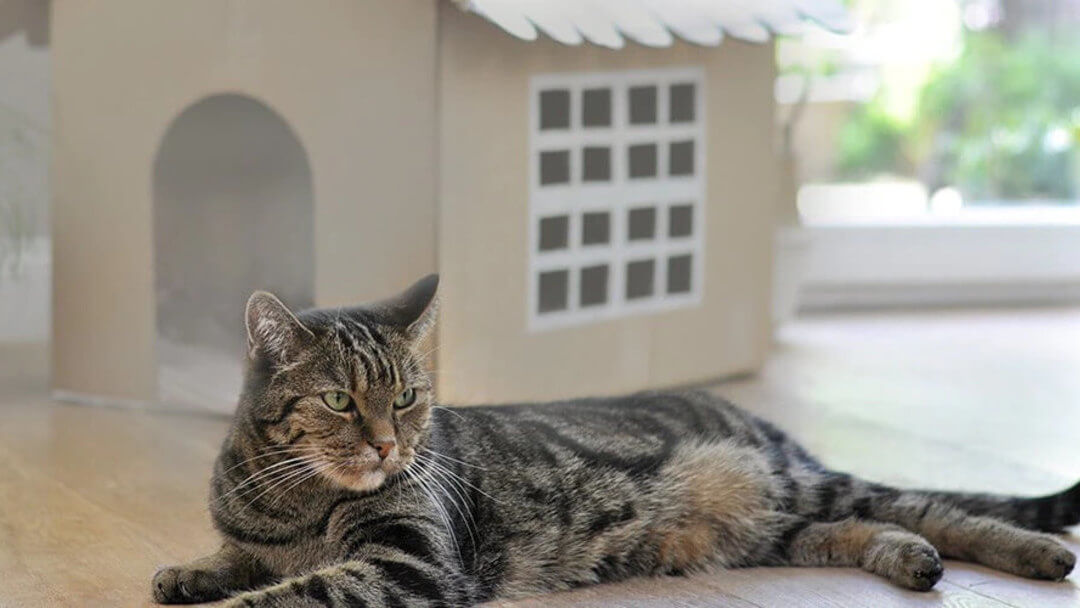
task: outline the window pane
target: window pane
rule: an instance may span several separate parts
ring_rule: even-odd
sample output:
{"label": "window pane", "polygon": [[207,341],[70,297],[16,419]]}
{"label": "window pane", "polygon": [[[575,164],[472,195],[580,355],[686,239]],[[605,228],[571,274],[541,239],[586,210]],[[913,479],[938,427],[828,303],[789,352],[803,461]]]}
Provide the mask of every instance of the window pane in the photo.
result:
{"label": "window pane", "polygon": [[633,315],[671,306],[687,306],[697,303],[687,296],[699,293],[703,211],[696,194],[704,187],[702,165],[708,150],[704,147],[704,103],[707,92],[700,71],[675,68],[536,75],[531,80],[535,115],[529,134],[531,184],[528,217],[532,249],[529,256],[530,329],[541,330],[603,318]]}
{"label": "window pane", "polygon": [[564,129],[570,126],[570,93],[566,90],[549,90],[540,92],[540,129],[544,130],[553,129]]}
{"label": "window pane", "polygon": [[556,151],[542,152],[540,155],[540,181],[541,185],[568,183],[570,180],[570,155],[569,151]]}
{"label": "window pane", "polygon": [[539,273],[538,298],[538,312],[543,313],[567,309],[569,270],[558,270]]}
{"label": "window pane", "polygon": [[686,237],[691,235],[693,231],[693,206],[689,204],[671,206],[669,210],[669,237]]}
{"label": "window pane", "polygon": [[634,240],[653,239],[655,236],[656,218],[656,210],[652,207],[630,209],[628,216],[628,236],[629,240]]}
{"label": "window pane", "polygon": [[628,263],[626,269],[626,299],[637,299],[653,295],[653,288],[655,269],[655,260],[641,260]]}
{"label": "window pane", "polygon": [[610,148],[605,147],[585,147],[583,155],[583,181],[609,181],[611,176]]}
{"label": "window pane", "polygon": [[657,88],[654,86],[640,86],[629,88],[629,118],[631,124],[654,124],[657,120]]}
{"label": "window pane", "polygon": [[582,268],[580,279],[580,305],[583,307],[606,304],[607,300],[607,294],[609,270],[607,265],[599,265]]}
{"label": "window pane", "polygon": [[629,176],[632,178],[643,178],[656,177],[657,173],[657,148],[656,144],[639,144],[628,147],[629,165]]}
{"label": "window pane", "polygon": [[694,141],[672,142],[669,148],[669,174],[673,176],[692,175],[694,167]]}
{"label": "window pane", "polygon": [[582,124],[586,127],[605,127],[611,125],[611,90],[606,88],[600,89],[587,89],[583,92],[582,111]]}
{"label": "window pane", "polygon": [[667,268],[667,292],[670,294],[687,293],[691,291],[691,255],[683,255],[669,258]]}
{"label": "window pane", "polygon": [[569,216],[559,216],[540,219],[539,250],[544,251],[567,248],[568,243],[569,221]]}
{"label": "window pane", "polygon": [[610,214],[606,212],[591,212],[583,214],[582,245],[588,245],[605,244],[609,242],[610,238]]}
{"label": "window pane", "polygon": [[676,123],[693,122],[695,118],[695,106],[694,102],[695,94],[695,89],[693,84],[678,84],[670,86],[670,100],[669,119],[671,123]]}

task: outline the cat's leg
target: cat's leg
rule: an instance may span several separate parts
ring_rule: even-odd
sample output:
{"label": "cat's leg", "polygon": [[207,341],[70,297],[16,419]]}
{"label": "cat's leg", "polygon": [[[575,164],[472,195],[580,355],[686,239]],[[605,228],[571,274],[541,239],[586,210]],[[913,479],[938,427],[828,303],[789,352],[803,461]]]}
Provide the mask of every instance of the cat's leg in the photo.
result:
{"label": "cat's leg", "polygon": [[163,568],[154,575],[152,582],[152,592],[155,602],[171,604],[198,603],[222,599],[236,591],[254,588],[269,581],[269,573],[251,556],[230,544],[225,544],[218,552],[195,560],[186,564]]}
{"label": "cat's leg", "polygon": [[975,562],[1000,570],[1028,578],[1061,580],[1071,572],[1076,562],[1076,556],[1051,535],[1028,530],[991,517],[971,515],[961,509],[914,494],[903,494],[893,504],[881,506],[875,514],[896,523],[925,537],[946,557]]}
{"label": "cat's leg", "polygon": [[759,562],[767,549],[768,540],[777,536],[791,518],[779,511],[783,486],[782,480],[773,473],[768,461],[759,450],[728,441],[701,443],[688,443],[679,447],[660,471],[655,510],[658,515],[650,533],[657,553],[656,573],[686,572],[712,565],[727,567]]}
{"label": "cat's leg", "polygon": [[385,548],[370,553],[368,557],[359,558],[306,575],[293,578],[263,589],[236,596],[225,604],[225,608],[295,608],[309,606],[324,608],[350,608],[370,606],[464,606],[473,604],[463,579],[431,561],[419,559],[406,553]]}
{"label": "cat's leg", "polygon": [[941,578],[943,571],[942,563],[935,548],[925,539],[896,525],[852,519],[837,522],[813,523],[794,528],[788,536],[787,545],[781,548],[789,564],[799,566],[824,566],[857,567],[882,576],[902,587],[922,591],[930,590]]}

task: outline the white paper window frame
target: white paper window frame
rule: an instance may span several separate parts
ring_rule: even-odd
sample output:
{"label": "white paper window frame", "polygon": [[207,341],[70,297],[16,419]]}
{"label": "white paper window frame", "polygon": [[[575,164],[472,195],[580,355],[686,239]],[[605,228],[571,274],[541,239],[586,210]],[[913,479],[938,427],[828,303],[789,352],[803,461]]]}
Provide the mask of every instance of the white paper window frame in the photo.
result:
{"label": "white paper window frame", "polygon": [[[575,326],[635,315],[668,311],[700,305],[704,296],[706,161],[705,77],[701,66],[659,69],[537,75],[531,78],[529,90],[529,175],[527,326],[533,332]],[[556,88],[570,90],[570,128],[540,131],[540,92]],[[538,313],[540,272],[569,269],[567,309],[555,312]],[[656,260],[653,296],[639,300],[626,300],[626,263],[643,257]],[[580,269],[602,263],[609,265],[607,303],[583,308],[580,304]],[[611,127],[582,127],[582,90],[596,88],[611,88]],[[643,85],[658,87],[657,124],[629,125],[628,88]],[[541,151],[570,150],[570,183],[540,187],[539,158]],[[611,148],[611,182],[582,182],[582,150],[594,144]],[[649,203],[656,208],[656,238],[647,242],[629,242],[627,238],[628,209]],[[569,247],[553,251],[539,251],[539,219],[558,215],[569,216]],[[628,178],[628,146],[637,143],[657,143],[657,178]],[[669,123],[670,85],[694,83],[694,122]],[[582,246],[582,214],[587,211],[609,211],[609,244]],[[691,291],[679,294],[667,294],[667,259],[681,254],[691,254]],[[688,140],[694,141],[693,176],[671,178],[668,174],[668,144]],[[692,234],[688,237],[668,237],[669,207],[688,203],[693,207]]]}

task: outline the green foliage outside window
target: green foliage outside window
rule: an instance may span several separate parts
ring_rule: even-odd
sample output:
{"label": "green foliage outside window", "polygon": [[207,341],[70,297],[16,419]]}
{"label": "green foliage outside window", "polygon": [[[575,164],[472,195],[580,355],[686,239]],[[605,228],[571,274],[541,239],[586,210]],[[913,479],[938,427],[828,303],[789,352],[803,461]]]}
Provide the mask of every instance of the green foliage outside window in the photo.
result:
{"label": "green foliage outside window", "polygon": [[860,179],[883,173],[916,177],[933,189],[945,185],[957,186],[969,202],[1030,200],[1042,202],[1075,198],[1078,192],[1078,148],[1076,140],[1080,133],[1080,43],[1070,40],[1053,40],[1045,35],[1032,34],[1006,41],[999,32],[968,33],[963,51],[953,63],[935,69],[918,94],[919,109],[909,121],[888,115],[880,96],[850,116],[838,138],[837,178]]}

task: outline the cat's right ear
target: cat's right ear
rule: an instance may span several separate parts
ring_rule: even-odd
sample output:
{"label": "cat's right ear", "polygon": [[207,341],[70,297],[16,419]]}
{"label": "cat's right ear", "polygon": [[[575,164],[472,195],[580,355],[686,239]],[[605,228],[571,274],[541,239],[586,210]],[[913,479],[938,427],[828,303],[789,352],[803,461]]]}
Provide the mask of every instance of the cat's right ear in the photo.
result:
{"label": "cat's right ear", "polygon": [[255,358],[261,355],[276,364],[286,363],[294,357],[314,338],[314,334],[300,322],[298,318],[273,294],[263,291],[256,291],[249,299],[246,307],[245,318],[247,333],[249,357]]}

